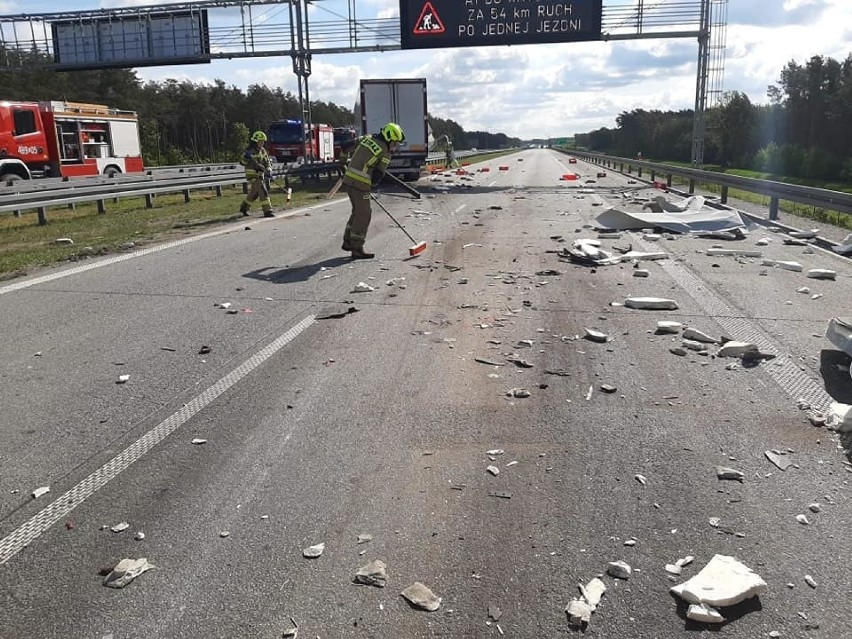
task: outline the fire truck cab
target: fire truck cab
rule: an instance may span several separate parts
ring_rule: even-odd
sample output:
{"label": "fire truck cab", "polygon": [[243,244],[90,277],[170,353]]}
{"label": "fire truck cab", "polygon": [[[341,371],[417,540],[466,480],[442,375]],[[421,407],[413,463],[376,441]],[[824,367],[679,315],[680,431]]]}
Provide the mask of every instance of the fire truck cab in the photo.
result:
{"label": "fire truck cab", "polygon": [[140,172],[144,170],[138,131],[138,119],[136,113],[114,109],[101,105],[57,101],[37,102],[17,102],[1,101],[0,106],[0,183],[37,177],[73,177]]}

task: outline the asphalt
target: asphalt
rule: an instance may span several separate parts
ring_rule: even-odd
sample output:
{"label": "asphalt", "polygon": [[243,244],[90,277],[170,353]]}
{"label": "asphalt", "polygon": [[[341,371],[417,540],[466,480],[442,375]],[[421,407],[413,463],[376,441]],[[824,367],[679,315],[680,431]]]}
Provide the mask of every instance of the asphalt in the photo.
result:
{"label": "asphalt", "polygon": [[[343,199],[266,220],[250,218],[221,233],[64,276],[61,267],[29,287],[0,291],[2,409],[0,427],[0,639],[280,637],[292,616],[302,637],[552,637],[577,635],[562,612],[578,588],[619,559],[635,570],[628,581],[603,576],[608,589],[584,634],[588,636],[639,639],[710,636],[717,630],[685,619],[686,607],[668,588],[694,575],[716,554],[733,555],[767,581],[767,593],[727,610],[722,633],[731,638],[852,636],[848,611],[850,538],[849,459],[836,435],[811,425],[796,401],[806,392],[816,404],[850,394],[850,379],[837,374],[848,361],[822,337],[829,318],[850,312],[852,265],[836,255],[783,245],[778,234],[754,228],[741,242],[679,237],[646,243],[637,232],[602,244],[665,250],[672,259],[642,264],[651,277],[634,278],[632,264],[591,268],[560,260],[558,252],[577,238],[594,236],[595,199],[576,190],[585,186],[618,206],[626,176],[595,177],[598,168],[543,148],[469,166],[470,174],[420,179],[421,201],[388,191],[378,197],[428,250],[409,259],[407,238],[375,206],[368,245],[378,259],[352,262],[338,248],[348,209]],[[683,322],[713,335],[748,334],[779,356],[754,367],[725,368],[732,360],[669,353],[681,340],[653,331],[661,318]],[[745,259],[706,256],[712,245],[751,249],[766,236],[765,256],[838,271],[835,282],[821,282]],[[105,588],[99,573],[125,558],[146,557],[155,567],[121,590]],[[398,593],[417,580],[443,599],[438,612],[416,611]],[[386,588],[353,585],[354,572],[374,558],[389,566]],[[637,311],[618,305],[634,294],[674,298],[677,311]],[[782,472],[765,457],[764,450],[783,450],[795,465]],[[669,577],[663,567],[689,554],[696,557],[679,578]],[[743,482],[718,481],[716,464],[744,472]],[[602,344],[582,339],[586,327],[606,332],[612,340]],[[324,541],[323,557],[305,560],[301,549]],[[358,311],[335,320],[318,317],[355,307]],[[56,500],[68,490],[73,497],[59,514]],[[352,293],[359,281],[372,285],[372,293]],[[517,387],[530,391],[527,399],[506,396]],[[488,620],[488,606],[501,608],[499,621]],[[49,485],[50,493],[33,500],[30,492]],[[122,520],[131,526],[119,534],[108,529]],[[506,362],[513,353],[532,368]],[[580,180],[559,180],[571,168]]]}

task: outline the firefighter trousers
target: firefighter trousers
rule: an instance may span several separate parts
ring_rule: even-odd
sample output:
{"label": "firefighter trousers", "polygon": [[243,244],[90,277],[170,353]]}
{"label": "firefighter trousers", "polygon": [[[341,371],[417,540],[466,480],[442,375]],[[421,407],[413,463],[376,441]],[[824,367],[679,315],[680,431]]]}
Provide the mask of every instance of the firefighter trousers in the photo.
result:
{"label": "firefighter trousers", "polygon": [[363,249],[371,219],[371,191],[362,191],[352,187],[345,187],[350,201],[352,210],[344,232],[343,244],[349,250],[362,251]]}
{"label": "firefighter trousers", "polygon": [[244,211],[248,211],[251,207],[251,203],[256,200],[260,201],[263,213],[272,213],[272,204],[269,195],[269,190],[263,177],[258,177],[251,180],[250,186],[241,208]]}

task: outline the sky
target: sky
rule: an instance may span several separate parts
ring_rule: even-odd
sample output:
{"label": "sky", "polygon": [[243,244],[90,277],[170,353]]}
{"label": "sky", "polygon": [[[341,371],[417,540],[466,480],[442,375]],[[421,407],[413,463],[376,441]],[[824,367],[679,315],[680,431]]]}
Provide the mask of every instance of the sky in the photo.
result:
{"label": "sky", "polygon": [[[603,127],[614,127],[617,114],[635,109],[681,110],[694,108],[698,46],[696,38],[657,39],[477,47],[314,55],[311,61],[310,98],[353,108],[361,78],[426,77],[430,114],[436,117],[454,120],[467,131],[482,130],[524,139],[565,137]],[[727,9],[723,90],[745,92],[754,103],[765,104],[767,87],[776,83],[784,66],[791,60],[803,63],[814,54],[843,59],[852,52],[852,23],[849,19],[848,0],[730,0]],[[138,75],[144,80],[178,79],[206,83],[219,79],[244,89],[257,82],[296,93],[297,86],[290,58],[261,58],[221,60],[208,64],[139,68]],[[36,0],[0,0],[2,15],[152,4],[151,0],[67,0],[63,2]],[[359,20],[371,17],[392,18],[399,17],[399,0],[353,0]],[[318,0],[312,9],[312,22],[348,15],[346,0]],[[629,5],[632,0],[604,0],[604,6]],[[645,0],[645,5],[665,4],[676,0]]]}

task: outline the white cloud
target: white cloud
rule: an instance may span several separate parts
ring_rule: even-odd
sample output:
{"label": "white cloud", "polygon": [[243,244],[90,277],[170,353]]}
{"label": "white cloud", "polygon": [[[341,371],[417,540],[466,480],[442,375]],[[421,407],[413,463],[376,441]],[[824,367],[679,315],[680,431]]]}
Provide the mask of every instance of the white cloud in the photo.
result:
{"label": "white cloud", "polygon": [[[467,130],[487,130],[524,138],[568,135],[614,124],[619,113],[635,109],[693,109],[698,48],[695,38],[686,38],[380,52],[313,56],[309,82],[311,98],[353,107],[360,78],[426,77],[429,89],[429,109],[433,116],[455,120]],[[765,2],[731,2],[729,7],[724,89],[744,91],[756,103],[767,103],[766,87],[777,82],[782,68],[792,59],[802,63],[815,54],[842,59],[852,50],[852,38],[848,18],[848,0],[786,0],[768,12]],[[244,88],[253,83],[263,83],[296,93],[296,81],[289,58],[259,58],[222,61],[195,67],[168,67],[140,70],[142,77],[182,77],[197,82],[202,78],[218,78]],[[356,0],[359,19],[397,16],[398,0]],[[331,1],[311,6],[339,7]],[[336,13],[347,14],[345,6]]]}

